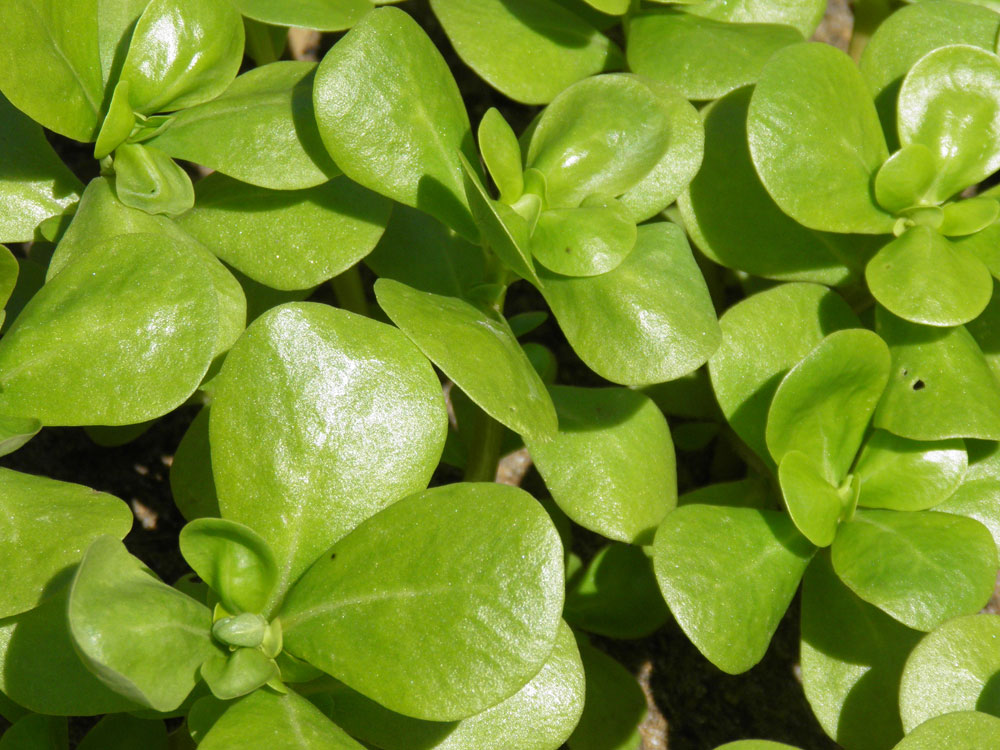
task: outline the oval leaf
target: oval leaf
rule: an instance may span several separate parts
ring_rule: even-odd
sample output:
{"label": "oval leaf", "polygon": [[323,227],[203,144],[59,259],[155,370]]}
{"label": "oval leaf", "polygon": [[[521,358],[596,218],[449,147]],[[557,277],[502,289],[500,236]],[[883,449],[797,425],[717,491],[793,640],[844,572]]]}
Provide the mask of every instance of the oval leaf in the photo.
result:
{"label": "oval leaf", "polygon": [[981,712],[964,711],[939,716],[924,723],[904,738],[893,750],[940,750],[945,747],[949,750],[980,750],[1000,743],[1000,719]]}
{"label": "oval leaf", "polygon": [[933,507],[951,496],[961,483],[967,469],[967,455],[963,441],[957,439],[930,442],[914,441],[898,437],[882,430],[876,430],[868,438],[858,459],[855,471],[861,482],[859,506],[904,511],[917,511]]}
{"label": "oval leaf", "polygon": [[263,23],[280,26],[299,27],[324,31],[339,31],[349,28],[359,21],[373,6],[370,0],[304,0],[289,2],[270,0],[235,0],[236,5],[243,15]]}
{"label": "oval leaf", "polygon": [[[840,490],[825,477],[823,467],[810,455],[797,450],[789,450],[779,459],[778,477],[786,508],[799,531],[812,543],[819,547],[829,546],[834,540],[838,523],[845,510],[845,501]],[[843,488],[844,492],[851,492],[850,486]]]}
{"label": "oval leaf", "polygon": [[586,695],[583,715],[567,743],[571,750],[624,750],[639,747],[641,739],[639,727],[646,715],[646,701],[643,692],[634,676],[617,661],[589,644],[583,636],[577,638],[586,678]]}

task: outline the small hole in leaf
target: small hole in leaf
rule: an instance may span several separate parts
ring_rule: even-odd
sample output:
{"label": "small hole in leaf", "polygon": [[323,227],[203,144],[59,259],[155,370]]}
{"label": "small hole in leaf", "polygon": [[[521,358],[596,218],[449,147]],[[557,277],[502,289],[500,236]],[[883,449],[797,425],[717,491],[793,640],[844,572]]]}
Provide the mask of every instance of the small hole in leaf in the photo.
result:
{"label": "small hole in leaf", "polygon": [[904,378],[908,373],[908,370],[905,368],[903,368],[901,373]]}
{"label": "small hole in leaf", "polygon": [[330,558],[332,560],[334,560],[336,557],[336,553],[331,553]]}
{"label": "small hole in leaf", "polygon": [[924,389],[925,385],[924,381],[918,379],[913,383],[912,388],[914,391],[918,391]]}

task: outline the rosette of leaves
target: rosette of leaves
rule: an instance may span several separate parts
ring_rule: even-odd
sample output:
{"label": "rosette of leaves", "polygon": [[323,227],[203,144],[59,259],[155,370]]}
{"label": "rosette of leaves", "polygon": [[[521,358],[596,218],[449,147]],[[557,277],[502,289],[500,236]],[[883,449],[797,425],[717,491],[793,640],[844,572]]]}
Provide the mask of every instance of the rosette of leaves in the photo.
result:
{"label": "rosette of leaves", "polygon": [[[434,724],[437,735],[456,734],[451,747],[472,748],[516,723],[543,733],[525,736],[524,749],[557,748],[571,732],[582,708],[583,670],[575,643],[560,619],[564,594],[563,551],[558,532],[544,509],[523,490],[494,484],[456,484],[424,490],[440,456],[448,423],[439,381],[418,348],[393,327],[314,302],[276,306],[253,323],[231,349],[216,380],[210,415],[211,467],[221,518],[201,518],[187,525],[180,536],[181,553],[207,587],[185,593],[158,580],[111,535],[92,542],[56,605],[25,627],[24,637],[58,633],[76,659],[51,649],[28,662],[33,670],[63,669],[57,684],[33,682],[34,705],[4,684],[4,692],[22,704],[52,713],[85,714],[139,708],[183,716],[200,747],[261,746],[262,738],[279,735],[300,748],[362,747],[317,707],[344,686],[379,709]],[[64,691],[60,711],[46,692]]]}
{"label": "rosette of leaves", "polygon": [[[600,77],[577,84],[554,102],[520,145],[498,113],[489,113],[479,128],[480,150],[501,195],[496,201],[486,189],[467,114],[452,75],[434,45],[412,19],[395,8],[380,8],[367,15],[331,49],[319,67],[314,89],[315,107],[321,136],[334,161],[357,183],[434,217],[459,236],[485,249],[483,274],[448,286],[465,302],[424,299],[424,308],[451,306],[459,317],[484,320],[498,315],[507,286],[519,277],[538,285],[575,350],[593,370],[619,384],[655,383],[678,377],[702,364],[717,344],[716,323],[707,290],[680,230],[667,224],[634,225],[664,209],[697,169],[701,151],[701,132],[691,105],[652,82],[625,75]],[[383,248],[375,265],[378,272],[417,289],[426,289],[426,277],[401,249]],[[450,239],[433,250],[452,269],[465,267],[470,245]],[[447,237],[450,233],[425,217],[407,211],[399,216],[410,231]],[[448,361],[461,355],[452,345],[435,354],[421,344],[428,356],[463,388],[467,388]],[[522,434],[530,433],[511,416],[486,409],[485,398],[470,391],[468,395],[496,419]],[[638,108],[649,116],[640,123],[615,111],[613,107]],[[443,325],[444,315],[424,319],[427,333]],[[393,321],[406,329],[403,313],[386,308]],[[414,309],[422,295],[413,291],[406,306]],[[409,238],[388,228],[395,244]],[[610,145],[616,140],[623,144],[624,154]]]}
{"label": "rosette of leaves", "polygon": [[708,364],[714,390],[730,426],[756,455],[752,464],[769,480],[776,492],[747,499],[743,483],[711,494],[704,490],[667,515],[658,529],[653,547],[655,572],[673,616],[705,656],[726,672],[742,672],[759,661],[802,579],[802,675],[806,695],[825,731],[847,749],[890,748],[904,735],[896,696],[904,661],[921,634],[954,617],[976,613],[990,598],[998,565],[994,536],[969,508],[948,508],[946,502],[963,485],[969,461],[963,437],[975,437],[974,417],[957,434],[902,437],[882,417],[896,399],[941,386],[936,378],[912,388],[931,364],[941,365],[948,355],[928,346],[920,362],[908,358],[898,338],[929,330],[880,312],[879,335],[863,329],[842,299],[817,284],[785,284],[735,304],[722,318],[723,344]]}
{"label": "rosette of leaves", "polygon": [[[988,194],[964,198],[964,191],[992,175],[1000,166],[1000,86],[1000,57],[968,43],[934,47],[911,62],[894,96],[895,134],[883,129],[868,82],[848,56],[824,44],[800,44],[781,50],[767,63],[751,97],[747,113],[747,141],[759,179],[776,205],[792,220],[815,232],[893,235],[865,265],[868,290],[881,305],[900,318],[925,325],[949,327],[967,323],[983,313],[993,293],[993,282],[988,264],[981,260],[976,235],[988,231],[1000,212],[997,201]],[[868,55],[893,56],[873,38]],[[897,54],[905,58],[922,39],[919,34]],[[898,149],[890,154],[889,143],[898,139]],[[883,65],[871,63],[880,75]]]}

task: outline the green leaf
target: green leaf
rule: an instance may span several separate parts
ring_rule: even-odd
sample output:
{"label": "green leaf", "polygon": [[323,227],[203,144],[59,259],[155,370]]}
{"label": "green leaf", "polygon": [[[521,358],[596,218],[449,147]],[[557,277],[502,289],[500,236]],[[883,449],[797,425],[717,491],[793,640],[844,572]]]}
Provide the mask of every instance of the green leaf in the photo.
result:
{"label": "green leaf", "polygon": [[466,194],[473,218],[484,246],[488,248],[509,268],[523,278],[527,279],[537,286],[542,286],[532,262],[529,247],[530,226],[527,221],[507,205],[494,201],[486,191],[475,170],[465,157],[460,157]]}
{"label": "green leaf", "polygon": [[742,480],[717,483],[684,493],[678,500],[679,505],[700,504],[756,508],[762,510],[773,506],[770,489],[760,477]]}
{"label": "green leaf", "polygon": [[987,177],[1000,168],[1000,61],[994,53],[969,45],[949,45],[928,53],[913,66],[902,82],[898,98],[898,126],[900,142],[904,145],[919,143],[928,147],[935,159],[936,178],[929,191],[930,202],[938,203]]}
{"label": "green leaf", "polygon": [[[588,367],[610,381],[625,385],[643,385],[675,379],[699,368],[717,348],[719,340],[718,324],[707,288],[681,229],[672,223],[660,222],[639,227],[636,245],[627,258],[613,271],[595,277],[565,277],[542,271],[543,295],[572,347]],[[588,310],[588,315],[580,315],[579,310]]]}
{"label": "green leaf", "polygon": [[240,697],[260,688],[269,681],[278,678],[279,670],[274,660],[269,658],[257,648],[238,648],[226,654],[216,653],[211,656],[201,665],[200,674],[211,690],[214,696],[222,700],[229,700]]}
{"label": "green leaf", "polygon": [[[768,23],[794,27],[799,30],[803,36],[808,37],[813,34],[823,17],[827,5],[820,0],[803,0],[791,3],[777,2],[758,3],[753,0],[707,0],[689,4],[684,8],[685,12],[736,24]],[[658,3],[664,0],[653,0]]]}
{"label": "green leaf", "polygon": [[465,194],[459,154],[476,161],[468,117],[459,90],[443,57],[417,23],[397,8],[387,7],[370,12],[327,53],[317,70],[314,88],[315,113],[323,142],[338,166],[355,182],[393,199],[429,213],[468,238],[476,237]]}
{"label": "green leaf", "polygon": [[219,595],[222,605],[231,613],[245,612],[254,613],[262,612],[269,601],[277,582],[278,572],[274,556],[264,540],[248,527],[230,520],[219,518],[202,518],[191,522],[180,531],[179,544],[182,555],[191,567],[208,586]]}
{"label": "green leaf", "polygon": [[816,347],[825,336],[837,330],[859,326],[858,320],[842,298],[819,285],[798,283],[781,285],[749,297],[730,308],[721,318],[722,342],[709,361],[709,373],[718,403],[734,431],[765,461],[771,462],[765,439],[765,426],[772,397],[785,373]]}
{"label": "green leaf", "polygon": [[46,139],[41,128],[16,109],[0,93],[0,154],[4,155],[0,169],[0,240],[10,242],[26,242],[33,239],[36,227],[45,219],[59,215],[79,199],[82,185],[59,158]]}
{"label": "green leaf", "polygon": [[541,669],[555,642],[564,597],[563,552],[558,533],[543,508],[526,492],[502,484],[450,484],[410,496],[377,514],[331,548],[291,589],[280,612],[286,649],[393,711],[423,719],[452,720],[468,717],[514,694]]}
{"label": "green leaf", "polygon": [[662,592],[678,624],[707,659],[730,675],[744,672],[760,661],[798,586],[799,581],[815,549],[800,535],[786,514],[773,511],[706,505],[684,505],[669,513],[655,536],[653,561],[655,572]]}
{"label": "green leaf", "polygon": [[98,0],[82,0],[73,3],[53,2],[49,0],[10,0],[0,5],[0,25],[5,31],[5,42],[0,48],[0,90],[12,104],[44,127],[75,140],[87,142],[95,139],[100,122],[104,87],[98,47],[97,28]]}
{"label": "green leaf", "polygon": [[644,549],[627,544],[613,543],[599,549],[582,572],[568,581],[567,593],[564,617],[576,628],[608,637],[623,639],[640,638],[651,634],[667,621],[669,614],[659,590],[650,559]]}
{"label": "green leaf", "polygon": [[140,719],[128,714],[111,714],[100,720],[87,734],[77,747],[77,750],[157,750],[168,750],[167,732],[164,723],[159,720]]}
{"label": "green leaf", "polygon": [[652,400],[640,393],[623,388],[583,388],[553,385],[549,390],[558,418],[559,430],[553,440],[538,440],[526,435],[525,443],[555,502],[572,520],[590,530],[609,538],[636,544],[650,544],[658,524],[676,504],[676,473],[674,451],[667,422]]}
{"label": "green leaf", "polygon": [[783,213],[762,185],[751,159],[746,130],[746,119],[752,88],[743,87],[726,95],[703,110],[706,145],[704,163],[678,202],[685,227],[700,250],[716,263],[752,274],[785,281],[811,281],[827,284],[841,284],[859,271],[865,255],[856,251],[864,236],[847,236],[817,232],[804,227]]}
{"label": "green leaf", "polygon": [[957,326],[973,320],[986,308],[993,291],[993,281],[987,266],[967,249],[952,243],[935,230],[925,226],[912,226],[880,250],[867,265],[865,275],[872,294],[890,312],[909,321],[935,326]]}
{"label": "green leaf", "polygon": [[135,125],[136,119],[129,104],[129,84],[128,80],[121,80],[116,86],[110,103],[95,144],[94,159],[102,159],[109,155],[130,136]]}
{"label": "green leaf", "polygon": [[894,220],[874,202],[871,185],[876,172],[889,155],[879,120],[866,84],[850,57],[830,45],[812,43],[793,45],[776,53],[764,68],[749,105],[747,125],[748,139],[753,160],[764,186],[784,212],[803,225],[822,231],[878,234],[891,232]]}
{"label": "green leaf", "polygon": [[[986,527],[992,534],[1000,554],[1000,495],[1000,481],[993,478],[981,478],[971,479],[967,476],[966,481],[944,502],[936,506],[935,511],[955,514],[976,520]],[[974,473],[971,467],[969,474]]]}
{"label": "green leaf", "polygon": [[24,717],[5,730],[0,738],[0,750],[68,750],[68,725],[66,719],[37,714]]}
{"label": "green leaf", "polygon": [[636,750],[640,745],[639,725],[646,715],[646,699],[634,676],[617,661],[590,645],[585,638],[578,636],[578,643],[586,678],[586,695],[583,713],[577,726],[567,743],[571,750]]}
{"label": "green leaf", "polygon": [[904,511],[917,511],[933,507],[950,497],[962,482],[968,464],[964,442],[958,439],[929,442],[908,440],[882,430],[875,430],[868,438],[857,461],[855,472],[861,482],[859,506]]}
{"label": "green leaf", "polygon": [[965,236],[979,232],[994,223],[1000,214],[1000,205],[995,198],[981,197],[975,197],[947,204],[942,207],[943,211],[942,223],[938,230],[943,234],[950,237]]}
{"label": "green leaf", "polygon": [[717,747],[716,750],[799,750],[798,748],[782,743],[765,740],[740,740]]}
{"label": "green leaf", "polygon": [[984,713],[967,711],[948,714],[931,719],[918,727],[900,742],[893,750],[940,750],[944,748],[951,750],[980,750],[1000,743],[1000,719]]}
{"label": "green leaf", "polygon": [[0,343],[0,412],[6,415],[38,418],[44,425],[131,424],[159,417],[184,402],[195,391],[213,358],[219,330],[215,289],[195,258],[200,250],[164,236],[133,234],[103,242],[66,267],[32,298]]}
{"label": "green leaf", "polygon": [[836,534],[838,524],[845,511],[847,500],[843,495],[849,495],[853,488],[847,483],[842,487],[835,486],[825,475],[824,469],[815,456],[793,449],[782,454],[778,461],[778,477],[786,507],[798,530],[812,543],[818,547],[826,547],[832,543]]}
{"label": "green leaf", "polygon": [[523,193],[524,185],[522,160],[518,140],[511,127],[496,108],[490,108],[482,118],[477,133],[477,139],[482,156],[492,179],[499,189],[501,200],[509,204],[514,203]]}
{"label": "green leaf", "polygon": [[[4,456],[14,452],[23,446],[42,429],[42,423],[36,419],[0,416],[0,456]],[[4,315],[0,311],[0,321]]]}
{"label": "green leaf", "polygon": [[114,156],[115,188],[118,199],[127,206],[153,214],[179,215],[190,209],[194,203],[194,190],[188,174],[166,154],[155,147],[126,143],[117,148]]}
{"label": "green leaf", "polygon": [[232,703],[223,703],[214,698],[204,698],[194,705],[188,720],[200,750],[230,750],[237,747],[254,748],[266,741],[269,746],[283,750],[362,750],[362,746],[356,742],[304,698],[294,692],[279,694],[267,688],[261,688]]}
{"label": "green leaf", "polygon": [[896,213],[920,204],[934,201],[926,196],[935,181],[936,166],[934,156],[928,147],[921,143],[910,143],[891,155],[889,159],[882,164],[875,176],[874,189],[877,202],[882,208],[891,213]]}
{"label": "green leaf", "polygon": [[636,244],[637,229],[625,206],[614,199],[594,196],[577,208],[550,209],[542,211],[531,239],[531,249],[536,259],[551,271],[568,276],[593,276],[609,272],[621,264]]}
{"label": "green leaf", "polygon": [[288,27],[275,26],[250,19],[244,12],[245,48],[245,54],[251,58],[258,67],[271,64],[280,59],[283,55],[288,43]]}
{"label": "green leaf", "polygon": [[556,750],[572,732],[582,712],[584,697],[584,672],[576,642],[569,627],[561,622],[554,648],[539,673],[513,696],[477,714],[457,722],[428,722],[394,713],[340,683],[310,698],[324,713],[354,736],[385,750],[475,750],[479,748],[502,747],[506,750]]}
{"label": "green leaf", "polygon": [[161,711],[171,711],[179,706],[195,686],[199,666],[216,650],[210,637],[211,614],[208,608],[158,580],[113,537],[103,536],[92,543],[76,572],[69,595],[68,616],[74,643],[83,661],[109,687],[137,703]]}
{"label": "green leaf", "polygon": [[370,0],[303,0],[294,0],[294,2],[269,0],[233,0],[243,15],[261,22],[280,26],[299,27],[324,31],[339,31],[349,28],[359,21],[373,6]]}
{"label": "green leaf", "polygon": [[933,717],[954,712],[976,710],[995,715],[1000,709],[1000,698],[996,688],[1000,673],[1000,616],[975,614],[950,620],[927,635],[914,649],[906,663],[899,690],[899,707],[904,727],[908,732]]}
{"label": "green leaf", "polygon": [[389,317],[420,349],[436,365],[490,416],[519,434],[543,440],[553,436],[557,428],[556,413],[545,387],[502,316],[487,313],[460,299],[421,292],[389,279],[381,279],[375,283],[375,293],[379,304]]}
{"label": "green leaf", "polygon": [[459,57],[489,84],[514,100],[526,104],[545,104],[575,82],[606,70],[622,66],[621,54],[616,45],[581,17],[549,0],[431,0],[431,6]]}
{"label": "green leaf", "polygon": [[789,26],[769,23],[734,24],[681,12],[651,12],[634,16],[629,23],[627,54],[629,69],[639,74],[668,83],[690,100],[714,100],[733,90],[756,82],[765,63],[778,51],[785,47],[803,41],[803,34]]}
{"label": "green leaf", "polygon": [[438,461],[446,434],[447,417],[439,382],[428,362],[401,332],[381,323],[318,303],[293,303],[274,308],[256,320],[229,353],[219,375],[210,420],[213,471],[223,517],[248,525],[270,545],[280,568],[275,600],[323,551],[364,520],[398,499],[425,487]]}
{"label": "green leaf", "polygon": [[998,566],[995,546],[989,532],[979,523],[963,517],[929,511],[905,512],[867,510],[858,512],[853,519],[842,524],[831,549],[833,565],[838,575],[858,596],[883,610],[902,623],[917,630],[929,631],[948,618],[977,612],[990,599]]}
{"label": "green leaf", "polygon": [[777,463],[790,450],[802,451],[813,461],[826,481],[836,486],[844,479],[860,446],[867,426],[888,380],[891,360],[887,345],[875,334],[862,328],[831,333],[785,375],[774,395],[767,417],[766,440],[771,455]]}
{"label": "green leaf", "polygon": [[92,540],[103,534],[111,534],[122,540],[132,526],[132,513],[126,504],[114,497],[83,486],[0,468],[0,512],[5,520],[0,526],[0,545],[6,552],[0,559],[0,576],[6,583],[0,591],[0,617],[8,617],[36,607],[48,595],[46,586],[53,577],[79,561]]}
{"label": "green leaf", "polygon": [[526,155],[526,167],[540,170],[546,179],[548,208],[567,208],[579,206],[590,195],[617,197],[636,185],[662,157],[668,147],[673,101],[659,97],[659,91],[653,84],[637,76],[626,74],[607,74],[579,81],[558,95],[543,112],[531,135]]}
{"label": "green leaf", "polygon": [[464,297],[470,289],[485,282],[485,257],[481,248],[468,242],[428,215],[404,205],[396,204],[392,209],[386,229],[374,250],[363,260],[378,276],[392,279],[423,291],[447,296]]}
{"label": "green leaf", "polygon": [[220,513],[211,462],[211,450],[209,442],[209,409],[203,408],[191,423],[176,449],[170,469],[169,479],[172,498],[184,518],[189,521],[205,517],[219,517]]}
{"label": "green leaf", "polygon": [[0,308],[5,305],[11,297],[17,285],[18,278],[20,273],[20,268],[18,260],[6,246],[0,245]]}
{"label": "green leaf", "polygon": [[223,92],[233,82],[242,61],[244,44],[244,29],[240,15],[228,0],[151,0],[136,23],[121,71],[121,79],[129,82],[129,100],[134,111],[145,114],[183,109],[211,100]]}
{"label": "green leaf", "polygon": [[325,150],[316,124],[312,94],[316,64],[298,61],[281,61],[253,69],[238,77],[220,96],[209,102],[177,112],[166,129],[148,142],[171,156],[202,164],[244,182],[276,190],[288,190],[312,187],[338,175],[340,171]]}
{"label": "green leaf", "polygon": [[819,554],[807,570],[803,579],[801,625],[801,662],[803,688],[814,714],[827,734],[843,746],[858,750],[884,750],[903,736],[898,704],[899,683],[905,659],[922,634],[900,624],[880,610],[857,597],[835,575],[827,554]]}
{"label": "green leaf", "polygon": [[875,415],[874,426],[904,437],[917,440],[940,440],[957,437],[1000,440],[1000,387],[976,342],[965,328],[934,328],[912,324],[879,310],[876,317],[878,332],[889,346],[893,361],[890,379]]}
{"label": "green leaf", "polygon": [[328,280],[351,267],[374,247],[385,228],[391,208],[390,202],[343,177],[337,178],[313,188],[291,191],[273,191],[238,182],[219,173],[198,181],[195,208],[179,219],[180,226],[212,250],[218,257],[256,281],[281,290],[307,289]]}

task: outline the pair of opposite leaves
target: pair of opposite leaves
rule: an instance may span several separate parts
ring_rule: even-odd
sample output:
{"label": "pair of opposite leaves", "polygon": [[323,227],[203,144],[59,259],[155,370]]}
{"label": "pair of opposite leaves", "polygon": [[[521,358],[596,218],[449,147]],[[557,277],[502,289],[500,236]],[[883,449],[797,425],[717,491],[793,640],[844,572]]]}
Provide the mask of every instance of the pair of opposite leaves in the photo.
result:
{"label": "pair of opposite leaves", "polygon": [[947,202],[967,187],[981,182],[1000,166],[1000,57],[973,45],[951,45],[932,49],[911,66],[900,84],[896,101],[896,120],[901,148],[891,156],[868,84],[848,57],[826,45],[805,44],[788,47],[775,55],[761,73],[747,110],[747,141],[762,184],[783,212],[808,228],[828,232],[899,235],[867,262],[866,275],[871,292],[884,307],[906,320],[936,326],[956,326],[973,320],[984,310],[994,291],[989,267],[970,249],[948,238],[976,235],[996,220],[1000,206],[991,196]]}

